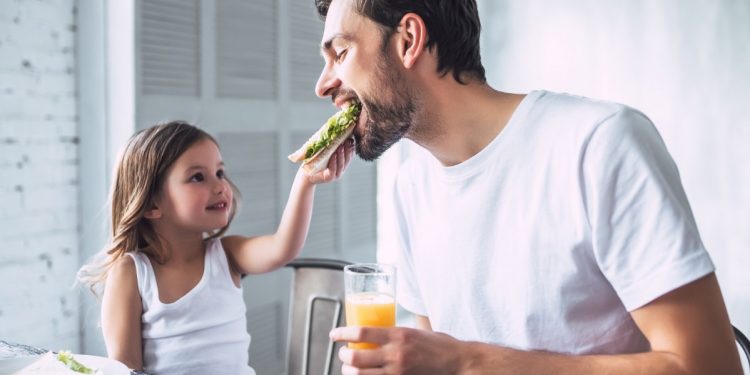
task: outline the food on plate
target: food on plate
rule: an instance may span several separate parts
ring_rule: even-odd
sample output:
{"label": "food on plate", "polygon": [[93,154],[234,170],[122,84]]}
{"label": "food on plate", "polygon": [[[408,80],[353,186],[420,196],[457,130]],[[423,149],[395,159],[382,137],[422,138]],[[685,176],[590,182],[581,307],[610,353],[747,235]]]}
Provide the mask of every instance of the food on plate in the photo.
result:
{"label": "food on plate", "polygon": [[96,374],[97,370],[89,368],[77,361],[75,359],[72,354],[68,351],[61,350],[56,357],[59,361],[63,363],[70,369],[76,372],[86,374]]}
{"label": "food on plate", "polygon": [[310,138],[304,145],[287,157],[293,162],[302,162],[302,166],[306,173],[310,174],[314,174],[323,170],[327,167],[328,161],[336,150],[344,141],[350,137],[353,131],[361,110],[361,103],[354,101],[328,119],[326,123],[314,134]]}
{"label": "food on plate", "polygon": [[31,364],[15,373],[13,375],[48,374],[86,374],[101,375],[104,373],[97,369],[88,367],[77,361],[69,351],[61,351],[56,355],[50,352],[43,355]]}

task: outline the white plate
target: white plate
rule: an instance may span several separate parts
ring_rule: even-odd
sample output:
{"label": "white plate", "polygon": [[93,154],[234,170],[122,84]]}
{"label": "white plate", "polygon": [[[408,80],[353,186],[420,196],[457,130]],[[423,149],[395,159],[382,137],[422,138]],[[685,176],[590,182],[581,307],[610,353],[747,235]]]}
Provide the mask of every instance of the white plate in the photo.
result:
{"label": "white plate", "polygon": [[[103,357],[79,354],[73,354],[75,359],[86,366],[92,368],[98,368],[106,375],[129,375],[130,371],[125,365],[117,361]],[[6,359],[0,359],[0,375],[9,375],[31,364],[42,356],[40,355],[22,357]]]}
{"label": "white plate", "polygon": [[130,375],[130,370],[125,365],[118,361],[103,357],[79,354],[74,354],[74,358],[86,366],[92,368],[97,368],[103,371],[104,375]]}
{"label": "white plate", "polygon": [[12,358],[0,359],[0,375],[7,375],[19,370],[27,366],[32,363],[42,355],[30,355],[32,356],[27,356]]}

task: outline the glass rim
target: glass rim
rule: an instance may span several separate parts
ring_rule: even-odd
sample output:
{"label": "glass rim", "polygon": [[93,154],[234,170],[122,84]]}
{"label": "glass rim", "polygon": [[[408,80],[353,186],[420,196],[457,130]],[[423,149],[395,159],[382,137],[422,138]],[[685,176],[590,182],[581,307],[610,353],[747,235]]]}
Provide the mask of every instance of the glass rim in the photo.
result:
{"label": "glass rim", "polygon": [[383,263],[354,263],[348,265],[344,267],[344,273],[351,275],[362,275],[366,276],[369,275],[373,276],[388,275],[395,275],[396,268],[394,265]]}

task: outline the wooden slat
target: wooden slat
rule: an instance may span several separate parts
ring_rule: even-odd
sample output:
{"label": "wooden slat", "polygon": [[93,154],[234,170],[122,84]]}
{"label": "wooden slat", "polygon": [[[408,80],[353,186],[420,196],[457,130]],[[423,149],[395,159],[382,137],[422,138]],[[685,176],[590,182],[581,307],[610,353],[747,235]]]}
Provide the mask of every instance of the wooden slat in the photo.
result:
{"label": "wooden slat", "polygon": [[247,314],[248,322],[248,330],[251,335],[251,343],[249,351],[250,364],[258,374],[277,374],[282,372],[284,368],[284,349],[282,333],[282,324],[286,324],[286,317],[282,316],[282,305],[277,301],[276,303],[270,303],[249,309]]}
{"label": "wooden slat", "polygon": [[275,0],[222,0],[216,2],[216,92],[219,97],[259,99],[275,99],[277,95],[277,36],[276,29],[277,9]]}
{"label": "wooden slat", "polygon": [[199,18],[200,9],[198,0],[171,1],[167,0],[141,0],[141,24],[139,44],[140,51],[141,93],[149,95],[164,95],[197,97],[200,93],[200,23]]}
{"label": "wooden slat", "polygon": [[317,15],[312,0],[290,0],[290,7],[290,84],[291,98],[295,101],[319,101],[314,92],[314,88],[324,63],[319,51],[324,24]]}
{"label": "wooden slat", "polygon": [[272,233],[277,229],[279,218],[278,211],[279,203],[278,171],[277,150],[277,132],[248,133],[242,132],[222,132],[217,135],[217,140],[220,144],[227,174],[241,192],[242,198],[240,211],[230,229],[232,233],[247,235],[255,235]]}

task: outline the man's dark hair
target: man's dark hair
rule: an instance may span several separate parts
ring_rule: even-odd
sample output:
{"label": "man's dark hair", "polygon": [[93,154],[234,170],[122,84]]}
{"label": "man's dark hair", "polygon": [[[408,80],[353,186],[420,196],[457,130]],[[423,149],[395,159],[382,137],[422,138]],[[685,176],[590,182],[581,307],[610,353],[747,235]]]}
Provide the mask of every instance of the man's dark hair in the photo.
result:
{"label": "man's dark hair", "polygon": [[[390,36],[395,30],[404,15],[408,13],[414,13],[420,16],[425,23],[428,34],[428,40],[426,45],[428,49],[437,48],[438,60],[438,72],[442,75],[452,72],[454,79],[461,83],[465,83],[461,78],[464,72],[483,82],[486,82],[485,71],[481,61],[479,41],[481,27],[475,0],[351,0],[356,12],[372,20],[381,26],[384,36]],[[325,19],[332,0],[313,0],[321,18]]]}

